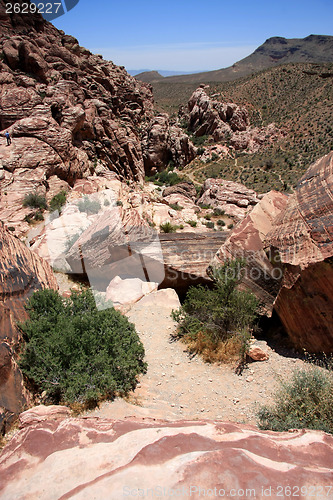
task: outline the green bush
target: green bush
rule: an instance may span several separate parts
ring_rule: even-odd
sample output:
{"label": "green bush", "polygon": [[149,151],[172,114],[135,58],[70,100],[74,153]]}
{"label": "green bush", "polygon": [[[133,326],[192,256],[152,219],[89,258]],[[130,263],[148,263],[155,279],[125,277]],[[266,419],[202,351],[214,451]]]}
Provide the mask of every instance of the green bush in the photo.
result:
{"label": "green bush", "polygon": [[183,182],[183,180],[177,173],[172,171],[169,169],[170,170],[165,170],[157,173],[154,175],[149,177],[145,177],[145,180],[149,182],[153,182],[157,185],[161,186],[164,185],[168,186],[172,186],[181,182]]}
{"label": "green bush", "polygon": [[70,299],[63,299],[58,292],[51,290],[36,291],[26,305],[30,319],[20,325],[26,342],[20,361],[20,366],[25,376],[41,391],[46,391],[48,401],[55,403],[63,402],[84,404],[97,402],[100,398],[107,397],[111,398],[118,394],[125,394],[136,386],[138,374],[146,371],[144,360],[144,349],[134,328],[127,318],[113,308],[98,311],[91,290],[72,294]]}
{"label": "green bush", "polygon": [[294,371],[291,379],[287,381],[281,380],[281,387],[276,393],[274,398],[275,404],[271,406],[260,406],[257,412],[259,428],[267,430],[282,431],[286,431],[292,428],[304,428],[322,430],[328,432],[333,433],[333,376],[332,367],[329,371],[315,366],[312,366]]}
{"label": "green bush", "polygon": [[183,304],[179,311],[173,312],[173,319],[178,322],[179,326],[177,335],[199,352],[204,352],[206,360],[220,360],[219,351],[223,351],[224,358],[226,342],[232,339],[237,346],[238,354],[244,354],[246,341],[250,330],[256,319],[259,307],[258,301],[253,294],[237,290],[237,285],[241,278],[245,263],[241,260],[229,261],[221,268],[212,270],[215,286],[212,290],[204,286],[190,287]]}
{"label": "green bush", "polygon": [[170,208],[172,208],[174,210],[179,211],[183,209],[183,207],[182,206],[178,204],[178,202],[176,203],[171,203],[169,204]]}
{"label": "green bush", "polygon": [[45,197],[40,195],[36,193],[30,193],[26,195],[25,196],[22,203],[24,207],[38,208],[47,210],[47,202]]}
{"label": "green bush", "polygon": [[78,204],[78,208],[80,212],[84,212],[88,214],[97,214],[101,208],[101,206],[99,202],[95,200],[91,200],[86,196],[84,196],[83,199],[79,200]]}
{"label": "green bush", "polygon": [[196,227],[197,225],[197,221],[193,220],[186,220],[188,221],[184,221],[192,227]]}
{"label": "green bush", "polygon": [[175,225],[173,225],[169,222],[166,222],[160,225],[160,227],[161,231],[165,233],[171,233],[176,231],[179,227]]}
{"label": "green bush", "polygon": [[34,220],[37,221],[43,221],[44,219],[44,218],[43,214],[41,210],[39,210],[35,213],[34,218]]}
{"label": "green bush", "polygon": [[57,210],[60,214],[62,208],[65,204],[66,202],[67,194],[65,190],[62,190],[52,198],[49,204],[50,211],[52,211],[52,212]]}
{"label": "green bush", "polygon": [[221,226],[225,226],[226,225],[225,221],[221,220],[223,219],[218,219],[220,220],[217,220],[217,225]]}
{"label": "green bush", "polygon": [[215,225],[214,222],[210,221],[207,221],[205,224],[207,228],[214,229]]}
{"label": "green bush", "polygon": [[214,208],[213,212],[214,216],[220,216],[225,214],[225,210],[218,208]]}

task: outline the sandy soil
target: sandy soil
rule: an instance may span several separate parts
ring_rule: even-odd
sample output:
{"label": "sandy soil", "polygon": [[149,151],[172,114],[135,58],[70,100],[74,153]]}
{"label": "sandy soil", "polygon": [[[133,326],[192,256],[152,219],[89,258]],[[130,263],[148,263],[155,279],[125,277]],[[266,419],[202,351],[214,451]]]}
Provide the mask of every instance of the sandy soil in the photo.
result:
{"label": "sandy soil", "polygon": [[256,424],[255,411],[258,404],[271,402],[273,393],[277,387],[279,379],[289,376],[295,368],[305,363],[286,350],[283,356],[274,350],[263,340],[255,342],[270,355],[268,361],[249,363],[240,376],[235,373],[235,365],[215,365],[204,363],[198,355],[192,359],[186,351],[186,347],[181,341],[172,341],[171,335],[177,328],[170,315],[173,306],[164,300],[159,304],[152,307],[136,304],[127,315],[135,325],[145,347],[148,372],[141,378],[140,383],[127,400],[118,399],[113,402],[104,402],[96,409],[86,414],[111,418],[124,418],[130,416],[143,416],[175,420],[181,418],[195,419],[210,418]]}

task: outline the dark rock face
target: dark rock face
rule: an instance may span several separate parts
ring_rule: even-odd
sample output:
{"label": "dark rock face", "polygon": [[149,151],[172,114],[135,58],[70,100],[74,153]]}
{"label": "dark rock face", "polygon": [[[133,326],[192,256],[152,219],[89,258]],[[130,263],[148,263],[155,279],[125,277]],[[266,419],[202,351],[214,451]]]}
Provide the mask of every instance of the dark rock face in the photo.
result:
{"label": "dark rock face", "polygon": [[312,165],[301,179],[294,194],[290,196],[285,210],[275,219],[271,230],[267,235],[265,245],[277,253],[285,269],[282,286],[275,302],[275,308],[291,338],[297,347],[304,348],[312,352],[332,352],[333,348],[333,191],[333,151]]}
{"label": "dark rock face", "polygon": [[24,413],[23,427],[4,448],[0,461],[1,481],[0,485],[1,497],[31,500],[38,498],[54,498],[54,489],[56,484],[58,498],[121,498],[125,496],[150,496],[155,492],[156,496],[202,498],[205,491],[205,497],[227,496],[228,492],[236,498],[242,498],[246,490],[249,496],[262,499],[272,496],[273,491],[289,492],[296,484],[308,499],[308,491],[329,491],[332,479],[333,437],[320,431],[301,430],[281,433],[259,431],[254,426],[199,420],[170,422],[159,420],[130,418],[123,421],[92,418],[65,418],[66,408],[38,407]]}
{"label": "dark rock face", "polygon": [[22,409],[23,405],[30,401],[30,397],[23,385],[22,375],[15,361],[16,355],[15,353],[21,341],[21,336],[15,322],[27,319],[27,314],[23,307],[26,300],[35,290],[46,288],[57,289],[57,283],[49,265],[25,246],[20,240],[14,237],[0,225],[0,409],[0,428],[11,421]]}

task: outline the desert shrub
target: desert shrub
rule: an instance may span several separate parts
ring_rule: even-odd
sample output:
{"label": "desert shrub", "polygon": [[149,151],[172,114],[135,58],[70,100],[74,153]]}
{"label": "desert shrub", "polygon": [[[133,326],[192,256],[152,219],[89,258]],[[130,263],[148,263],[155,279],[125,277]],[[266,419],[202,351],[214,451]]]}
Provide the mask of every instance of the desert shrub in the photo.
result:
{"label": "desert shrub", "polygon": [[199,205],[201,209],[209,209],[212,207],[208,204],[206,204],[200,203]]}
{"label": "desert shrub", "polygon": [[84,196],[82,200],[81,198],[78,203],[78,208],[80,212],[84,212],[88,214],[97,214],[101,208],[99,201],[95,200],[91,200],[86,196]]}
{"label": "desert shrub", "polygon": [[123,206],[123,202],[121,200],[117,200],[116,202],[116,206]]}
{"label": "desert shrub", "polygon": [[213,213],[214,216],[221,216],[225,214],[225,210],[218,208],[214,208]]}
{"label": "desert shrub", "polygon": [[207,221],[205,224],[207,228],[212,229],[214,229],[215,225],[214,226],[214,222],[210,221]]}
{"label": "desert shrub", "polygon": [[184,221],[192,227],[196,227],[197,225],[197,221],[193,220],[186,220],[188,221]]}
{"label": "desert shrub", "polygon": [[258,424],[261,429],[279,431],[286,431],[292,428],[305,428],[321,430],[328,432],[333,433],[333,373],[332,368],[328,370],[322,369],[316,366],[313,366],[295,370],[290,380],[281,380],[281,385],[274,397],[274,402],[273,406],[261,405],[257,411]]}
{"label": "desert shrub", "polygon": [[183,207],[182,206],[178,204],[178,202],[176,203],[171,203],[169,204],[170,208],[172,208],[174,210],[179,211],[183,209]]}
{"label": "desert shrub", "polygon": [[26,195],[25,196],[23,200],[23,206],[28,207],[34,208],[47,209],[47,202],[45,197],[36,193],[30,193]]}
{"label": "desert shrub", "polygon": [[32,220],[31,216],[27,215],[24,217],[24,221],[28,223],[29,225],[32,221]]}
{"label": "desert shrub", "polygon": [[164,170],[155,174],[155,175],[148,177],[145,178],[146,181],[154,182],[155,184],[160,186],[164,185],[168,186],[172,186],[179,183],[183,181],[183,179],[175,172],[174,172],[170,169],[166,170]]}
{"label": "desert shrub", "polygon": [[175,232],[178,228],[178,226],[174,225],[173,225],[168,221],[160,225],[160,228],[162,232],[166,233],[170,233]]}
{"label": "desert shrub", "polygon": [[197,155],[199,156],[203,154],[204,154],[205,150],[205,148],[201,146],[202,147],[198,147],[197,150]]}
{"label": "desert shrub", "polygon": [[203,135],[199,137],[195,136],[192,136],[191,139],[192,143],[196,146],[203,146],[206,142],[208,139],[208,135]]}
{"label": "desert shrub", "polygon": [[36,291],[26,305],[30,319],[20,325],[26,342],[20,361],[20,366],[25,376],[41,391],[46,391],[48,401],[56,403],[61,401],[70,403],[77,402],[83,404],[96,402],[103,397],[113,398],[116,393],[125,394],[136,386],[138,373],[145,373],[144,350],[134,327],[126,318],[112,307],[98,312],[91,290],[73,293],[69,299],[63,299],[58,292],[51,290]]}
{"label": "desert shrub", "polygon": [[35,213],[34,218],[34,220],[37,221],[43,221],[44,219],[44,218],[43,214],[41,210],[39,210]]}
{"label": "desert shrub", "polygon": [[228,224],[227,228],[230,229],[231,229],[235,226],[233,225],[235,224],[232,223]]}
{"label": "desert shrub", "polygon": [[105,199],[104,202],[104,206],[110,206],[110,201],[107,199]]}
{"label": "desert shrub", "polygon": [[222,227],[226,225],[225,221],[224,221],[221,219],[220,218],[217,222],[218,227],[219,226],[223,226]]}
{"label": "desert shrub", "polygon": [[52,198],[49,204],[50,211],[55,211],[57,210],[60,214],[62,208],[65,204],[66,202],[67,194],[65,190],[62,190]]}
{"label": "desert shrub", "polygon": [[237,290],[237,285],[241,278],[245,263],[240,259],[233,261],[229,261],[219,269],[214,269],[212,273],[215,281],[213,290],[201,285],[194,287],[190,287],[183,304],[179,310],[172,313],[174,319],[179,325],[177,336],[187,343],[191,351],[203,354],[205,359],[213,361],[219,360],[224,361],[228,353],[234,357],[235,351],[239,357],[244,355],[251,328],[256,319],[259,307],[258,301],[253,294]]}

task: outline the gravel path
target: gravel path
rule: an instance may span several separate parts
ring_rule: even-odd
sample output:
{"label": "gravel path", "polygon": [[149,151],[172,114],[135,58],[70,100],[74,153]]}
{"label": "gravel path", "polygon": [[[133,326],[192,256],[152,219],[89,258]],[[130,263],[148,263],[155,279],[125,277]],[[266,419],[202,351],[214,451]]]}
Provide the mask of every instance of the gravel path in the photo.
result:
{"label": "gravel path", "polygon": [[235,365],[213,365],[205,363],[197,356],[191,359],[186,351],[186,346],[179,341],[171,341],[170,334],[175,331],[176,325],[170,316],[171,310],[175,307],[171,295],[176,292],[157,291],[158,300],[153,303],[141,301],[134,306],[127,315],[130,321],[134,323],[146,350],[146,360],[148,364],[147,374],[141,377],[140,383],[127,400],[118,399],[113,402],[103,402],[99,408],[86,414],[111,418],[123,418],[129,416],[146,416],[171,420],[208,418],[255,424],[255,408],[258,403],[267,403],[272,401],[271,396],[278,384],[278,378],[290,375],[294,368],[302,365],[304,361],[291,357],[282,356],[270,348],[265,341],[255,341],[271,358],[266,361],[249,363],[241,375],[235,374]]}

